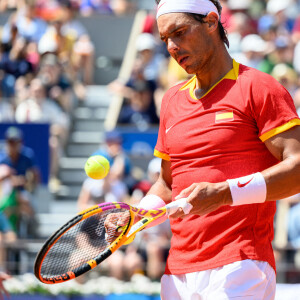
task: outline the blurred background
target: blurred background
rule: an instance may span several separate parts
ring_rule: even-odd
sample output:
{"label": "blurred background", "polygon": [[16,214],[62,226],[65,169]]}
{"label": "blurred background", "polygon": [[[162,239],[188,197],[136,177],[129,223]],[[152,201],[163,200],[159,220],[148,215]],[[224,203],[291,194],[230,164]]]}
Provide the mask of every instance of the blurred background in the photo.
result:
{"label": "blurred background", "polygon": [[[156,5],[154,0],[0,0],[0,271],[12,277],[3,283],[14,297],[25,295],[22,299],[39,299],[31,297],[48,293],[53,298],[64,294],[67,300],[74,295],[93,294],[96,299],[116,299],[118,293],[125,295],[134,292],[128,299],[159,299],[159,280],[163,273],[171,235],[168,223],[143,231],[133,243],[120,250],[102,266],[73,282],[69,292],[63,283],[63,288],[49,287],[39,284],[33,275],[34,260],[44,241],[58,228],[78,212],[96,203],[108,201],[123,201],[132,204],[138,203],[156,179],[160,170],[160,160],[152,155],[157,137],[161,100],[164,93],[171,86],[190,77],[169,56],[158,35],[155,18]],[[223,7],[222,20],[227,31],[230,44],[229,52],[237,62],[256,68],[273,76],[290,92],[300,114],[300,0],[220,0]],[[278,294],[276,299],[299,299],[300,269],[300,194],[279,202],[275,220],[274,248],[277,265]],[[88,179],[84,171],[85,160],[93,154],[101,154],[108,158],[112,167],[109,175],[103,180]]]}

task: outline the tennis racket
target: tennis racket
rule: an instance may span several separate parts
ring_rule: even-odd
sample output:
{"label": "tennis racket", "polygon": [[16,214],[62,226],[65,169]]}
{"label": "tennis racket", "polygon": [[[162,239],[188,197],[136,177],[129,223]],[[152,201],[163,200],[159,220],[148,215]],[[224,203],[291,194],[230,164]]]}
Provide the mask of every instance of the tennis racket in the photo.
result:
{"label": "tennis racket", "polygon": [[[83,211],[78,214],[59,229],[47,240],[37,255],[34,266],[34,271],[35,275],[42,283],[53,284],[64,282],[75,278],[94,268],[102,262],[123,245],[131,241],[137,232],[143,229],[152,222],[158,219],[174,213],[180,206],[186,214],[191,210],[192,206],[188,203],[184,197],[156,210],[147,210],[131,206],[125,203],[111,202],[113,203],[104,203],[93,206],[88,209]],[[134,224],[134,219],[137,215],[144,218]]]}

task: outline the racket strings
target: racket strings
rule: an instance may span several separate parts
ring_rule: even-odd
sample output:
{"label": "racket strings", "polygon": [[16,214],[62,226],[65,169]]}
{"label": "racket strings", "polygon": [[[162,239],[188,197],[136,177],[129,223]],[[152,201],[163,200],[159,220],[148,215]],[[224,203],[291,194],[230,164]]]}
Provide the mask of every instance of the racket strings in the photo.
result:
{"label": "racket strings", "polygon": [[[100,212],[94,215],[77,223],[61,236],[48,251],[42,263],[40,274],[44,277],[58,276],[78,268],[88,261],[95,258],[98,255],[106,250],[119,234],[114,228],[107,230],[105,228],[105,222],[109,216],[109,221],[116,225],[121,215],[122,215],[126,224],[130,222],[130,213],[125,209],[116,209],[118,208]],[[124,212],[127,212],[126,217],[124,219]]]}

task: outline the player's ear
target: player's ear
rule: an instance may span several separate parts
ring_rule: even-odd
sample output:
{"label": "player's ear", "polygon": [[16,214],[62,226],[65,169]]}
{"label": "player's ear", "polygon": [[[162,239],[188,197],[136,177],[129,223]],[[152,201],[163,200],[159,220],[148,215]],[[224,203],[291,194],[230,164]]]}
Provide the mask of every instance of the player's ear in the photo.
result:
{"label": "player's ear", "polygon": [[215,32],[213,31],[217,30],[218,26],[219,17],[215,12],[211,12],[206,16],[205,20],[208,27],[209,32]]}

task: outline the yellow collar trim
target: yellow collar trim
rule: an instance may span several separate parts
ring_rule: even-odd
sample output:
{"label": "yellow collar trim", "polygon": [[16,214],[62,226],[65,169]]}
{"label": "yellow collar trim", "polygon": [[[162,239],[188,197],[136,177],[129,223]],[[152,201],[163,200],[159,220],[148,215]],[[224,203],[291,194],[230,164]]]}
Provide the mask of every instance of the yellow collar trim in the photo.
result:
{"label": "yellow collar trim", "polygon": [[[207,95],[210,91],[224,79],[236,80],[238,79],[239,71],[239,63],[237,63],[233,58],[233,68],[219,81],[208,90],[206,94],[201,97],[202,98]],[[180,92],[181,91],[188,89],[189,89],[190,95],[193,99],[198,100],[194,95],[194,91],[196,87],[196,75],[194,75],[189,81],[180,88]]]}

